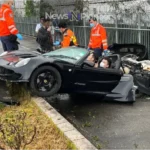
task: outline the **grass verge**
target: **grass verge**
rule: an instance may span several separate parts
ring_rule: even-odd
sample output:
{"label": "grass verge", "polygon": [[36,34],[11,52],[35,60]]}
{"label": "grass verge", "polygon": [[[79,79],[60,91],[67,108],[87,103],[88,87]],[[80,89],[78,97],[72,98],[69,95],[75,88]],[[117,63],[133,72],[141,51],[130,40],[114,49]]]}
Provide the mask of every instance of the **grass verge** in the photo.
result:
{"label": "grass verge", "polygon": [[[26,146],[26,149],[64,149],[62,150],[69,149],[76,149],[76,147],[61,133],[53,123],[38,107],[34,102],[30,101],[28,102],[24,102],[19,106],[4,107],[0,105],[0,120],[4,119],[8,120],[8,114],[11,114],[11,117],[17,113],[23,112],[27,114],[25,120],[26,118],[26,123],[27,121],[29,126],[30,125],[34,127],[36,127],[36,134],[33,140],[30,144]],[[3,141],[2,137],[0,136],[0,148],[9,149],[8,145],[5,143],[1,142],[2,141]],[[20,148],[23,149],[23,147]]]}

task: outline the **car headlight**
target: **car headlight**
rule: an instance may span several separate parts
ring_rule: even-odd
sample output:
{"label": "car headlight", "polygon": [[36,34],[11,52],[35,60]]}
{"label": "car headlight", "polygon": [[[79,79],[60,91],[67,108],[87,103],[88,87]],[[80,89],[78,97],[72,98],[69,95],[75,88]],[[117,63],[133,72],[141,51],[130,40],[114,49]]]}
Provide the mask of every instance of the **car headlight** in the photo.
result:
{"label": "car headlight", "polygon": [[4,56],[8,54],[8,52],[4,52],[0,54],[0,57]]}
{"label": "car headlight", "polygon": [[27,65],[31,59],[29,58],[25,58],[27,59],[24,59],[20,61],[16,64],[15,63],[15,67],[21,67]]}

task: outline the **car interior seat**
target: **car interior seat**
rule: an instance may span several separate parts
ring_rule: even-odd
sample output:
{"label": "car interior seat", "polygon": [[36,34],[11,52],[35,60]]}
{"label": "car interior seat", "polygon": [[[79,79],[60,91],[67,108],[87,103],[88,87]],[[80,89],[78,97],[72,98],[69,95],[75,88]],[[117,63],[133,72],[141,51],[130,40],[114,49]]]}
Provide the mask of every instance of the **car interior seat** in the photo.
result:
{"label": "car interior seat", "polygon": [[111,68],[114,69],[118,69],[116,70],[120,69],[121,65],[121,59],[120,55],[116,54],[113,55],[109,56],[108,56],[111,60],[112,61]]}
{"label": "car interior seat", "polygon": [[[119,70],[121,66],[121,59],[120,55],[116,54],[112,54],[114,55],[106,56],[110,58],[112,62],[111,61],[111,65],[110,68],[113,69]],[[98,61],[99,67],[100,65],[100,64],[103,59],[104,58],[106,57],[103,57],[99,59],[101,60]]]}

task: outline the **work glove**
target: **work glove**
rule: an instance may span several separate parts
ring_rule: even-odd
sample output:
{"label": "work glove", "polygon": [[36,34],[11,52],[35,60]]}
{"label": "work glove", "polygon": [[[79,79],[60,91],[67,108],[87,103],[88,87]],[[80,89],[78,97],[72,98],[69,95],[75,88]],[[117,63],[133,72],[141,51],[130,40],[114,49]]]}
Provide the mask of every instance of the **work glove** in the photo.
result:
{"label": "work glove", "polygon": [[16,34],[16,35],[19,40],[23,40],[23,38],[21,34]]}
{"label": "work glove", "polygon": [[55,46],[59,46],[60,44],[60,42],[58,41],[56,41],[52,44]]}
{"label": "work glove", "polygon": [[109,50],[104,50],[102,54],[102,56],[109,56],[110,52]]}

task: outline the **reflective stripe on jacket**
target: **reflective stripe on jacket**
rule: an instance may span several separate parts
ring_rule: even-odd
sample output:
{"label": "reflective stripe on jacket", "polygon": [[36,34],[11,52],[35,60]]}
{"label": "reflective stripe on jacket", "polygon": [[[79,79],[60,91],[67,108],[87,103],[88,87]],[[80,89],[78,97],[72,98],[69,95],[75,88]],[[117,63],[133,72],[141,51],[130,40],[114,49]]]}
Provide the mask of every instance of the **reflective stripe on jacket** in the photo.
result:
{"label": "reflective stripe on jacket", "polygon": [[17,34],[18,32],[18,31],[15,24],[14,20],[13,13],[9,5],[3,4],[0,9],[0,36],[7,36],[11,34]]}
{"label": "reflective stripe on jacket", "polygon": [[91,32],[90,39],[88,47],[93,49],[96,48],[100,48],[106,50],[108,48],[107,37],[106,30],[102,25],[98,24],[96,26],[92,28]]}
{"label": "reflective stripe on jacket", "polygon": [[75,36],[73,31],[69,29],[65,29],[67,30],[63,33],[63,41],[61,42],[61,46],[62,48],[71,46],[76,45],[77,47],[77,40]]}

